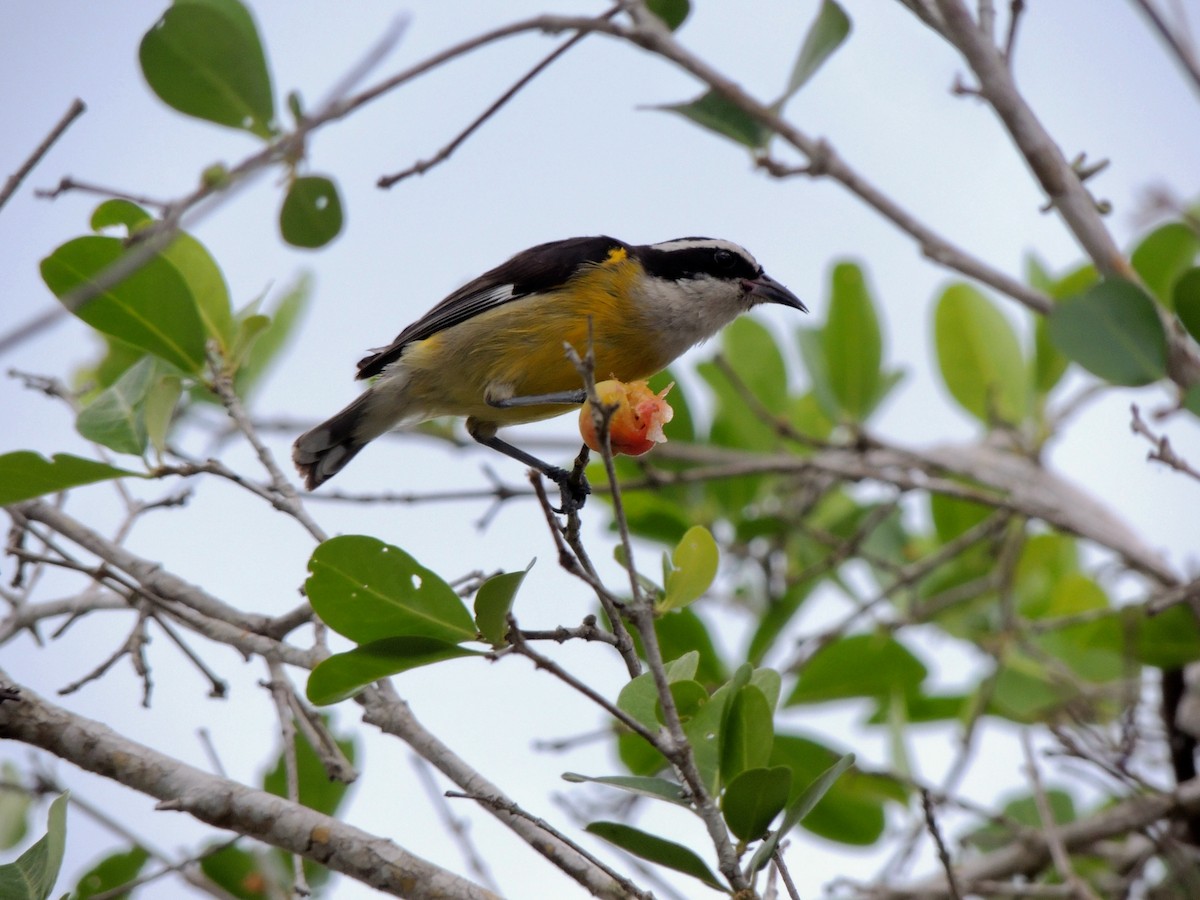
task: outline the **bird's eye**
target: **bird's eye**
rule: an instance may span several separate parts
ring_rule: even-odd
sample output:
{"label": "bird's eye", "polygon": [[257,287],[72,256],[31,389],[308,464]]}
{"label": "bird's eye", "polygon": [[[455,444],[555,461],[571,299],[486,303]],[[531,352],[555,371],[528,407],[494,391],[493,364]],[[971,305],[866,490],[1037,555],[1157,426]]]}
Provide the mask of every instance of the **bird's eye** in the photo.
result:
{"label": "bird's eye", "polygon": [[736,263],[735,255],[730,251],[723,249],[718,249],[714,251],[713,260],[718,269],[727,271],[732,269]]}

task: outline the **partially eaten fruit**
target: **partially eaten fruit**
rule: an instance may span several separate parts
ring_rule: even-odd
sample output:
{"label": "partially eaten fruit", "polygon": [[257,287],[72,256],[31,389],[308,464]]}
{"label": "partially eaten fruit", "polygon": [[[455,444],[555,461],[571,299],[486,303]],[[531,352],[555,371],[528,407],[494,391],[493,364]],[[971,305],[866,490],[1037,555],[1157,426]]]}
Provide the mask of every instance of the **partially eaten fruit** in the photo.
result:
{"label": "partially eaten fruit", "polygon": [[[670,384],[659,393],[654,393],[645,381],[624,382],[609,380],[596,384],[596,391],[601,404],[617,407],[609,422],[609,441],[613,453],[635,456],[645,454],[657,443],[667,442],[662,427],[673,418],[673,409],[664,399],[674,384]],[[580,413],[580,432],[586,445],[594,451],[600,452],[600,442],[596,429],[590,402],[585,402]]]}

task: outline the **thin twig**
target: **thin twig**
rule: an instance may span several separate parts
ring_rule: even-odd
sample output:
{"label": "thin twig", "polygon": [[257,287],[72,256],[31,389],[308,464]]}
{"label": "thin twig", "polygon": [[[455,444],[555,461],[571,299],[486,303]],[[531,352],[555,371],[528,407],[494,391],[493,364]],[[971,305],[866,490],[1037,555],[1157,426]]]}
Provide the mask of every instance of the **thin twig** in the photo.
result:
{"label": "thin twig", "polygon": [[945,874],[951,900],[962,900],[963,894],[958,884],[951,858],[946,844],[937,821],[934,803],[930,792],[922,787],[921,794],[922,806],[926,827],[934,842],[939,860]]}
{"label": "thin twig", "polygon": [[410,761],[426,795],[442,822],[443,826],[457,846],[474,878],[493,892],[500,894],[500,889],[487,863],[476,847],[469,834],[469,822],[456,816],[446,801],[446,795],[439,787],[434,779],[429,763],[412,753]]}
{"label": "thin twig", "polygon": [[17,170],[7,178],[3,187],[0,191],[0,209],[5,205],[23,181],[76,119],[86,111],[86,106],[81,99],[75,98],[65,113],[33,152]]}
{"label": "thin twig", "polygon": [[[395,174],[380,177],[376,183],[379,188],[389,188],[413,175],[421,175],[447,160],[470,136],[514,97],[528,84],[555,61],[588,36],[589,32],[579,31],[545,57],[502,94],[457,135],[431,157],[418,161],[407,168]],[[611,18],[626,5],[624,0],[599,17],[603,19]]]}

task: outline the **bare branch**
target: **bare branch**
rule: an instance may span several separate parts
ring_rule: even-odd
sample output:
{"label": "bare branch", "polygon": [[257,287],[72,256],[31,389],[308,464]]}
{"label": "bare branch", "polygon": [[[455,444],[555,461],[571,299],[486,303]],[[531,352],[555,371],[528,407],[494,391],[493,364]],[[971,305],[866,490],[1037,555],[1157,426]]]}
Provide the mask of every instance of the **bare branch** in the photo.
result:
{"label": "bare branch", "polygon": [[82,100],[76,98],[63,116],[15,173],[9,176],[0,192],[0,209],[5,205],[23,181],[74,121],[87,110]]}
{"label": "bare branch", "polygon": [[474,900],[497,900],[493,893],[396,846],[391,840],[373,835],[338,820],[276,796],[206,772],[117,734],[105,725],[50,704],[22,686],[18,700],[0,704],[0,736],[41,748],[87,771],[99,774],[160,800],[159,809],[184,812],[213,826],[232,830],[312,860],[391,895],[419,900],[450,897]]}

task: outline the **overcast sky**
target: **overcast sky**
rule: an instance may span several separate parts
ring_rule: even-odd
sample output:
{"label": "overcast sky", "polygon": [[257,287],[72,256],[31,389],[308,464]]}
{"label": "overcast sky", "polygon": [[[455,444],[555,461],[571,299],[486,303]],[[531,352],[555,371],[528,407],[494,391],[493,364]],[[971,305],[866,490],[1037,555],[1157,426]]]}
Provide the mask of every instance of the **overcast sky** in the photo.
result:
{"label": "overcast sky", "polygon": [[[590,38],[554,65],[442,167],[385,192],[374,181],[434,152],[553,46],[547,37],[523,36],[466,57],[314,136],[308,166],[337,178],[348,210],[346,232],[322,253],[285,248],[274,231],[279,177],[269,174],[195,227],[222,267],[238,306],[308,270],[315,278],[314,306],[291,351],[256,400],[256,415],[323,419],[355,396],[354,362],[466,280],[535,242],[602,232],[639,244],[701,233],[739,241],[813,310],[805,324],[821,321],[831,263],[848,256],[865,264],[881,307],[890,359],[909,374],[876,425],[882,435],[914,444],[971,438],[977,426],[953,407],[931,370],[931,300],[952,275],[922,260],[913,243],[833,184],[803,179],[779,183],[754,170],[744,150],[646,106],[689,99],[701,91],[693,80],[654,58],[604,38]],[[77,96],[89,107],[0,215],[2,331],[55,306],[36,266],[54,247],[84,231],[96,199],[74,194],[49,203],[32,195],[65,175],[167,200],[184,195],[213,161],[236,162],[258,149],[253,138],[175,114],[148,92],[137,68],[137,44],[163,5],[139,0],[113,4],[46,0],[6,6],[0,37],[0,170],[13,171]],[[937,230],[1003,271],[1019,276],[1031,251],[1056,270],[1077,265],[1081,253],[1057,218],[1037,212],[1043,199],[988,108],[948,90],[964,65],[897,3],[847,0],[853,36],[787,109],[802,130],[829,139],[859,171]],[[1066,155],[1112,160],[1092,189],[1115,207],[1109,225],[1123,247],[1144,228],[1147,190],[1164,186],[1192,198],[1200,155],[1198,100],[1129,3],[1112,0],[1029,2],[1016,53],[1017,80]],[[420,719],[530,810],[570,827],[548,795],[576,791],[557,780],[560,771],[616,772],[606,744],[592,744],[561,759],[530,755],[531,741],[592,732],[602,717],[521,660],[495,665],[467,660],[407,674],[398,685]],[[265,0],[254,5],[279,96],[296,89],[313,106],[405,10],[411,24],[372,82],[470,35],[546,8],[534,3]],[[559,573],[540,513],[528,501],[507,504],[482,533],[475,527],[487,504],[474,502],[416,507],[311,507],[329,533],[368,533],[397,544],[443,576],[522,567],[538,556],[517,610],[530,627],[577,623],[594,605],[586,590]],[[273,614],[294,607],[312,544],[296,525],[224,485],[203,482],[186,512],[155,514],[133,534],[132,547],[237,605]],[[125,665],[62,703],[208,769],[195,729],[204,720],[228,773],[254,783],[276,740],[268,697],[254,683],[266,675],[225,648],[204,646],[205,657],[234,683],[230,702],[204,701],[205,684],[159,640],[152,649],[156,686],[152,710],[139,708],[140,686]],[[1196,567],[1195,518],[1200,486],[1144,463],[1147,446],[1128,430],[1128,403],[1162,406],[1162,392],[1120,392],[1081,415],[1050,455],[1051,465],[1120,506],[1133,527],[1180,566]],[[764,99],[780,92],[817,1],[703,3],[679,34],[687,45]],[[463,871],[396,742],[370,742],[365,775],[348,811],[352,821],[442,865]],[[509,483],[524,483],[520,465],[497,457],[418,440],[373,445],[337,479],[342,489],[412,491],[486,486],[485,463]],[[97,664],[124,636],[125,623],[88,621],[44,651],[23,640],[4,647],[2,664],[16,679],[50,695]],[[65,410],[7,377],[0,379],[1,449],[88,453]],[[484,815],[462,807],[504,891],[515,897],[570,897],[580,892]],[[115,811],[146,810],[135,829],[164,849],[193,845],[200,830],[178,813],[150,813],[152,804],[60,764],[57,774],[83,796]],[[65,320],[0,360],[1,367],[66,378],[95,351],[83,324]],[[787,723],[883,762],[882,736],[856,728],[860,711],[801,710]],[[802,837],[809,849],[796,876],[806,897],[838,874],[867,876],[869,859]],[[556,654],[614,698],[624,669],[601,648],[587,646]],[[1001,754],[968,784],[981,800],[1021,781],[1017,756]],[[79,868],[111,845],[111,837],[73,815],[67,867]],[[111,489],[98,486],[72,499],[71,512],[110,523]],[[955,736],[934,732],[917,758],[922,775],[936,780]],[[754,313],[789,343],[801,317],[780,307]],[[1178,421],[1170,432],[1179,451],[1200,462],[1195,422]],[[512,433],[574,440],[570,417]],[[588,508],[595,557],[609,558],[601,505]],[[554,11],[594,13],[599,4],[561,3]],[[963,677],[943,662],[934,677],[949,685]],[[254,474],[252,455],[238,448],[230,460]],[[0,758],[25,762],[25,748],[4,746]],[[369,896],[359,885],[342,884],[338,897]],[[275,435],[270,442],[285,458],[291,435]],[[1003,306],[1024,333],[1029,323],[1007,303]],[[145,896],[179,897],[174,883]],[[356,721],[353,704],[338,710],[342,722]]]}

